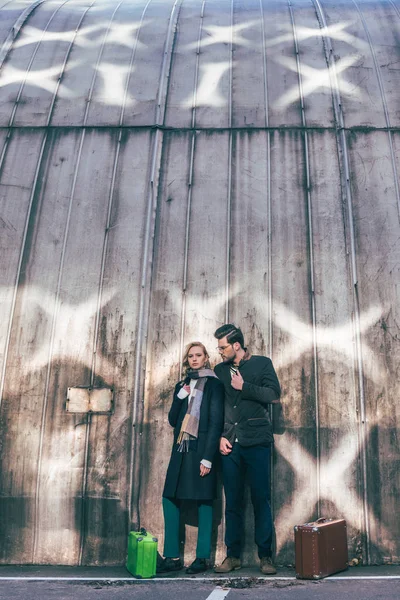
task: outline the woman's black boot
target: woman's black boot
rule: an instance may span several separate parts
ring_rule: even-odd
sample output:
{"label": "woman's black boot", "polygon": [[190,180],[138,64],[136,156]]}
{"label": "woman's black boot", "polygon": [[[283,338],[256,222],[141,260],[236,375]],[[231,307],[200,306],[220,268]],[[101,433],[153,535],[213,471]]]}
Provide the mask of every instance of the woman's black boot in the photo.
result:
{"label": "woman's black boot", "polygon": [[190,566],[186,569],[186,573],[191,574],[196,574],[204,572],[208,569],[208,567],[206,559],[202,558],[196,558]]}

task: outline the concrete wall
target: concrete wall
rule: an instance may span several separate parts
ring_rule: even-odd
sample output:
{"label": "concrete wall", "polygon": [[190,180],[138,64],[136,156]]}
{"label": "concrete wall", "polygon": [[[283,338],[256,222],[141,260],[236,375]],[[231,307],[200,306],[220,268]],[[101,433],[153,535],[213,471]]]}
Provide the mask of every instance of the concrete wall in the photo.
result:
{"label": "concrete wall", "polygon": [[[163,539],[161,495],[172,439],[167,419],[173,386],[179,377],[182,348],[191,339],[202,339],[217,362],[213,330],[228,319],[242,326],[251,352],[271,355],[282,385],[287,432],[277,437],[273,461],[272,503],[275,516],[277,564],[294,563],[293,525],[323,516],[347,518],[350,556],[368,563],[400,562],[399,495],[400,233],[400,109],[399,1],[174,0],[26,2],[0,1],[0,398],[0,563],[123,564],[129,527],[142,524]],[[112,387],[115,402],[109,414],[67,412],[68,387]],[[223,495],[221,489],[215,512],[215,558],[223,559]],[[251,509],[247,496],[245,562],[256,560]],[[185,560],[193,558],[196,534],[192,515],[187,515]]]}

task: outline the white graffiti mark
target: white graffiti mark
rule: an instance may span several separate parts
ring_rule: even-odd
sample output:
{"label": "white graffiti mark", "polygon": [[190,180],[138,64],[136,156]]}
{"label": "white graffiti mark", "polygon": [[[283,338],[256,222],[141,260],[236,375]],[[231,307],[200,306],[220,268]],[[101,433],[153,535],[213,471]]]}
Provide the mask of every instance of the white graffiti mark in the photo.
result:
{"label": "white graffiti mark", "polygon": [[[331,79],[330,70],[328,67],[320,69],[316,69],[303,63],[301,64],[302,86],[302,91],[305,98],[320,88],[326,89],[330,92],[334,89],[336,84]],[[350,97],[361,97],[361,91],[357,86],[344,80],[341,74],[356,63],[360,59],[360,55],[352,55],[339,60],[336,64],[337,85],[339,89],[335,90]],[[276,101],[274,105],[285,108],[300,98],[299,86],[296,84]],[[276,61],[296,73],[298,73],[297,60],[282,56],[276,57]]]}
{"label": "white graffiti mark", "polygon": [[89,38],[88,36],[100,30],[104,29],[104,26],[98,25],[82,28],[77,35],[75,30],[65,31],[44,31],[28,25],[23,30],[24,35],[14,43],[14,48],[17,48],[41,42],[71,42],[76,35],[74,43],[76,45],[84,48],[91,47],[98,44],[99,42]]}
{"label": "white graffiti mark", "polygon": [[[168,323],[167,328],[171,322],[175,322],[173,341],[166,345],[161,342],[159,353],[157,357],[157,369],[150,369],[149,376],[152,386],[156,389],[164,388],[165,384],[171,377],[171,365],[176,365],[176,376],[178,377],[180,365],[179,361],[181,349],[194,340],[199,340],[204,343],[208,351],[213,365],[220,361],[220,357],[216,349],[217,342],[213,335],[216,328],[224,322],[225,309],[227,298],[226,290],[222,287],[216,288],[211,292],[200,294],[185,292],[177,288],[168,288],[168,283],[163,290],[165,296],[164,309],[155,327],[160,327],[161,331],[165,328],[164,323]],[[237,285],[232,285],[228,296],[230,301],[237,293]],[[181,339],[179,326],[183,317],[184,324]],[[192,287],[189,282],[188,287]]]}
{"label": "white graffiti mark", "polygon": [[[274,320],[276,325],[290,335],[292,342],[281,349],[277,349],[280,366],[285,366],[297,360],[304,352],[311,351],[314,343],[313,330],[310,324],[302,322],[297,316],[282,304],[274,304]],[[352,322],[348,322],[342,325],[334,327],[324,327],[317,324],[316,331],[316,342],[318,350],[326,346],[335,356],[348,358],[350,362],[354,361],[354,348],[355,340]],[[376,383],[380,383],[382,379],[383,368],[381,368],[373,351],[364,340],[361,348],[366,375]],[[364,333],[377,322],[383,313],[382,307],[375,306],[362,313],[359,320],[360,334]]]}
{"label": "white graffiti mark", "polygon": [[[232,42],[236,45],[247,46],[252,46],[255,44],[250,40],[242,37],[241,32],[249,28],[258,23],[258,21],[250,21],[250,22],[234,25],[225,26],[207,25],[203,26],[203,36],[201,40],[201,47],[203,47],[219,43],[227,45],[231,44]],[[192,49],[197,47],[197,41],[187,44],[186,49]]]}
{"label": "white graffiti mark", "polygon": [[[203,72],[196,96],[196,106],[210,106],[219,107],[227,105],[228,100],[228,96],[223,97],[218,89],[221,79],[230,66],[230,62],[221,62],[219,63],[210,63],[202,65],[201,69]],[[193,95],[191,95],[181,104],[185,107],[192,107],[193,103]]]}
{"label": "white graffiti mark", "polygon": [[[103,63],[96,68],[103,80],[103,88],[98,95],[97,100],[100,99],[108,105],[122,106],[125,96],[125,89],[127,77],[129,76],[130,71],[129,67],[124,66],[120,66],[113,64]],[[130,98],[126,98],[125,102],[125,106],[131,106],[134,101]]]}
{"label": "white graffiti mark", "polygon": [[[61,65],[39,70],[29,72],[17,69],[10,65],[8,65],[7,70],[0,79],[0,87],[4,87],[15,83],[32,85],[42,89],[50,93],[54,93],[57,87],[57,82],[61,72],[62,67]],[[61,84],[58,89],[58,93],[61,97],[72,98],[77,95],[74,93],[63,84]],[[71,63],[68,67],[69,70],[76,66],[76,63]]]}
{"label": "white graffiti mark", "polygon": [[[350,22],[343,22],[320,28],[313,28],[302,26],[296,26],[296,37],[299,42],[315,37],[325,37],[342,41],[358,49],[368,50],[368,44],[362,40],[345,31],[346,28],[353,24]],[[288,42],[293,44],[293,32],[291,28],[288,32],[266,41],[266,46],[271,47]]]}
{"label": "white graffiti mark", "polygon": [[75,36],[74,45],[84,48],[93,48],[101,45],[103,38],[103,32],[109,28],[109,31],[105,43],[109,44],[122,45],[131,48],[135,45],[144,49],[145,45],[137,39],[138,30],[148,23],[134,22],[132,23],[113,23],[109,26],[105,23],[84,27],[79,30],[77,35],[76,30],[64,31],[44,31],[34,27],[28,26],[24,27],[24,35],[13,44],[15,48],[26,46],[31,44],[51,42],[71,42]]}
{"label": "white graffiti mark", "polygon": [[138,49],[147,47],[137,39],[139,27],[140,28],[148,23],[133,22],[135,23],[112,23],[107,38],[106,43],[109,44],[122,45],[128,48],[133,48],[135,45]]}
{"label": "white graffiti mark", "polygon": [[[51,319],[55,319],[53,339],[43,343],[42,347],[28,360],[23,368],[27,372],[38,370],[46,366],[51,362],[59,359],[64,361],[69,360],[75,363],[80,362],[92,369],[93,348],[94,336],[94,324],[96,312],[105,306],[116,294],[116,290],[110,289],[103,292],[101,300],[101,306],[98,305],[98,296],[94,293],[88,300],[77,305],[72,305],[59,300],[58,310],[56,296],[36,287],[32,287],[27,290],[26,302],[29,306],[38,305]],[[112,364],[105,361],[112,372]]]}
{"label": "white graffiti mark", "polygon": [[[343,516],[349,524],[358,530],[362,530],[363,500],[356,494],[352,464],[356,461],[360,449],[357,436],[353,432],[343,436],[339,445],[329,456],[321,457],[320,466],[320,484],[319,497],[316,482],[316,459],[308,453],[294,435],[286,433],[282,436],[276,436],[275,445],[278,451],[290,465],[294,472],[296,479],[291,499],[281,508],[275,521],[275,525],[277,532],[277,552],[279,552],[285,543],[293,537],[293,527],[309,520],[315,509],[315,505],[319,498],[332,502],[337,507],[337,514]],[[368,515],[371,531],[380,531],[388,546],[394,553],[395,543],[387,529],[373,517],[372,511],[368,511]],[[360,445],[365,443],[365,432],[361,438]]]}

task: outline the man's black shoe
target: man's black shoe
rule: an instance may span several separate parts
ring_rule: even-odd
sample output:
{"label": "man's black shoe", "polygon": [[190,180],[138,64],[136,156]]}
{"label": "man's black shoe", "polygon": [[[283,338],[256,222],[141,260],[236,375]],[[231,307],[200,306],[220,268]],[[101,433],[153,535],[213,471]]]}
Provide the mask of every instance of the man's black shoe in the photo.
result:
{"label": "man's black shoe", "polygon": [[208,566],[205,558],[196,558],[190,566],[186,569],[186,573],[189,574],[196,574],[204,572],[208,569]]}
{"label": "man's black shoe", "polygon": [[177,571],[181,570],[184,567],[180,558],[175,559],[171,558],[165,558],[161,563],[157,565],[156,572],[159,573],[165,573]]}

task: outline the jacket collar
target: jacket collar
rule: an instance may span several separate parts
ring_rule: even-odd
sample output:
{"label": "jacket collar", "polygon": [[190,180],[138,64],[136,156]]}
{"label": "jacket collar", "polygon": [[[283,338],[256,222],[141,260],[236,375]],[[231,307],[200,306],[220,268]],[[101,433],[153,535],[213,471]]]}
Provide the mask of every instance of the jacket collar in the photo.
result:
{"label": "jacket collar", "polygon": [[[239,363],[238,367],[240,367],[247,361],[251,358],[251,355],[249,351],[247,349],[243,357]],[[234,366],[233,364],[232,362],[232,366]]]}

